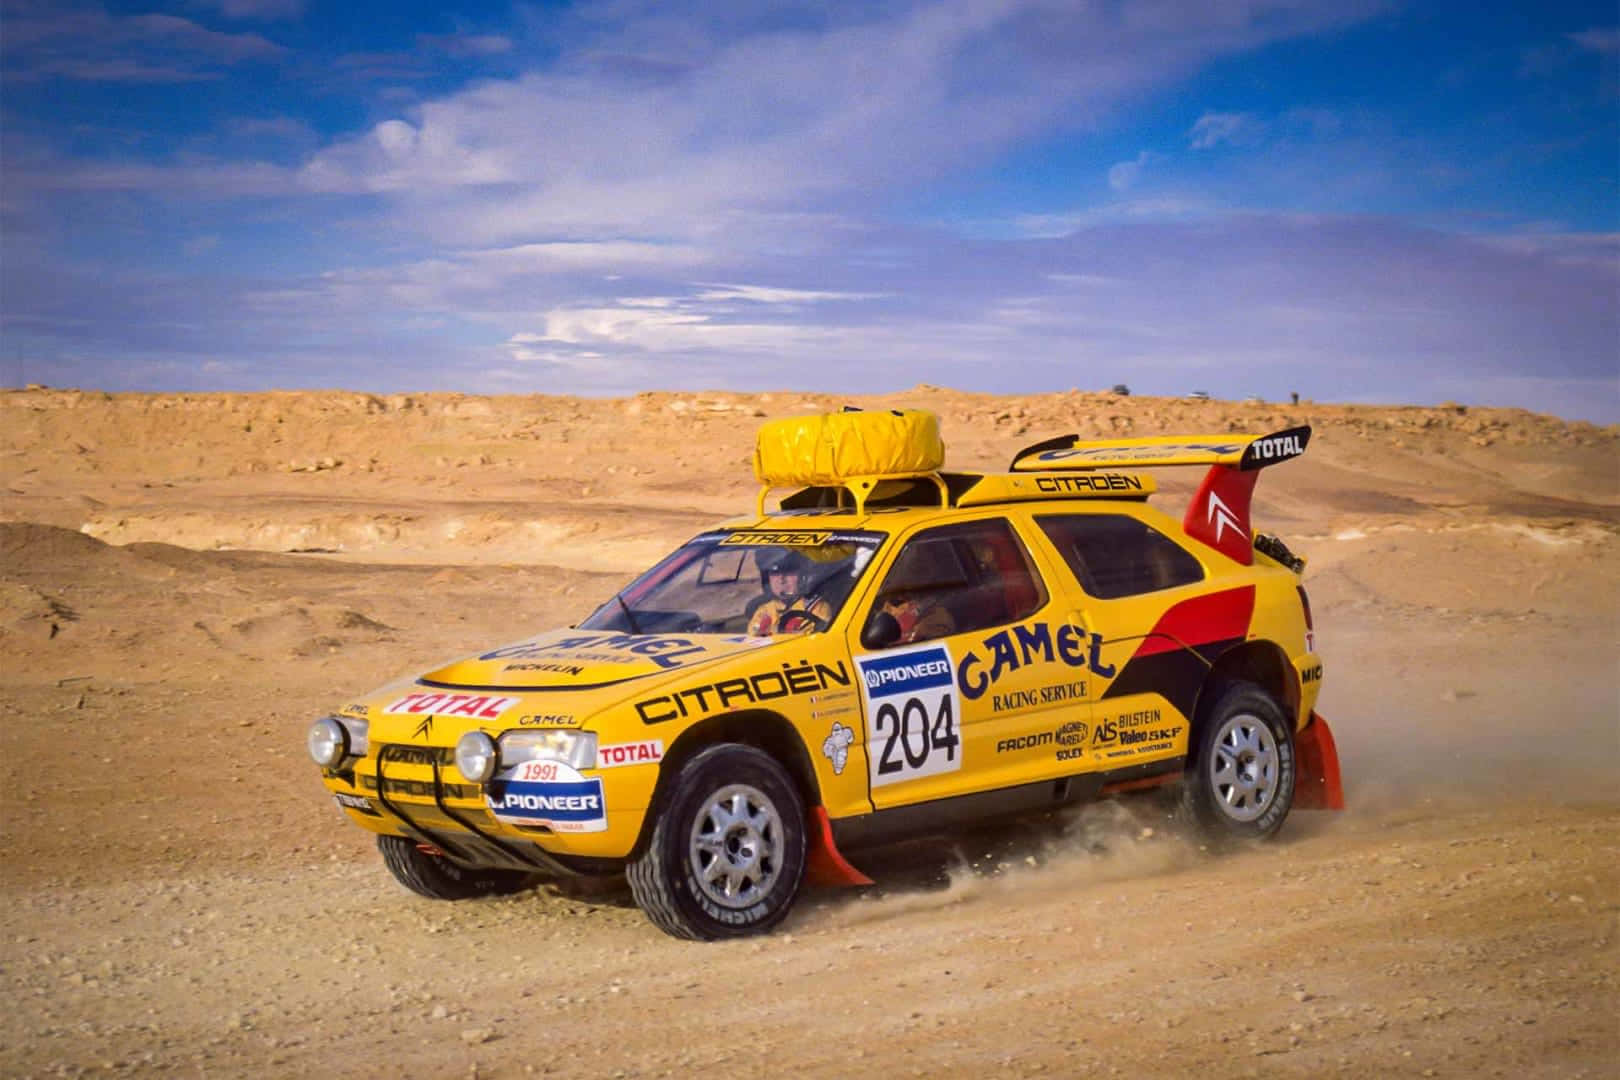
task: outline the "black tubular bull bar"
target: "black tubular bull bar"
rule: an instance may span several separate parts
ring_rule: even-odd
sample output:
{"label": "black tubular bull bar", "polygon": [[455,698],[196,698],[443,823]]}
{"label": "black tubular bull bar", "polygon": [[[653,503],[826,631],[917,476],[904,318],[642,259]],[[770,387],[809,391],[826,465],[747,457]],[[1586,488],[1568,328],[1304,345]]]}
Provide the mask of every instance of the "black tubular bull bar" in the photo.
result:
{"label": "black tubular bull bar", "polygon": [[441,763],[436,755],[432,763],[434,800],[437,809],[448,819],[467,831],[471,838],[458,836],[446,830],[431,830],[410,817],[405,807],[389,801],[386,792],[385,765],[391,753],[417,749],[397,744],[382,744],[378,749],[376,761],[377,801],[407,835],[418,843],[440,850],[453,861],[472,867],[489,866],[489,853],[498,853],[514,864],[562,877],[573,877],[577,873],[536,845],[529,843],[516,843],[491,835],[465,816],[449,807],[445,798]]}

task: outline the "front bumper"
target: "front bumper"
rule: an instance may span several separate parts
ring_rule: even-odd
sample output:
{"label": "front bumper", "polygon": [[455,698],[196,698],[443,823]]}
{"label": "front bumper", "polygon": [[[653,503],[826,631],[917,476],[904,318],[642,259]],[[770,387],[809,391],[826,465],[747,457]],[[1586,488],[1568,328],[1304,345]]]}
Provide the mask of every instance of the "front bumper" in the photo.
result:
{"label": "front bumper", "polygon": [[588,873],[602,871],[596,861],[627,858],[636,843],[656,779],[656,766],[604,770],[606,828],[590,833],[558,832],[543,824],[520,824],[498,820],[491,812],[482,786],[468,781],[454,768],[452,748],[374,742],[367,757],[351,763],[347,770],[323,773],[324,783],[353,822],[373,832],[406,836],[444,851],[454,861],[470,866],[568,874],[583,866]]}

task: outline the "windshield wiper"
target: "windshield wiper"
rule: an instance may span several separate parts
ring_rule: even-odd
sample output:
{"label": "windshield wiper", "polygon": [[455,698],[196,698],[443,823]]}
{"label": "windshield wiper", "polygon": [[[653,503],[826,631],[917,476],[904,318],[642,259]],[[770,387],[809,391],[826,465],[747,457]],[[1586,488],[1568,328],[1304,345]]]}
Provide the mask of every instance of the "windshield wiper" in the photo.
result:
{"label": "windshield wiper", "polygon": [[640,635],[642,633],[637,624],[632,610],[623,598],[622,593],[615,593],[615,598],[624,614],[631,633]]}

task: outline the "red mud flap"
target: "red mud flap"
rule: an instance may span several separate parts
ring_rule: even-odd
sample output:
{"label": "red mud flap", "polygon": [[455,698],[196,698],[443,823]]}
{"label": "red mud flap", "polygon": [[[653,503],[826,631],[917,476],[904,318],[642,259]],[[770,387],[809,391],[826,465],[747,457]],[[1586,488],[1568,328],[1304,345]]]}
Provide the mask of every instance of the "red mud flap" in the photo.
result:
{"label": "red mud flap", "polygon": [[829,817],[824,806],[818,805],[813,809],[812,832],[807,860],[807,879],[815,885],[872,885],[873,881],[850,864],[837,850],[832,833]]}
{"label": "red mud flap", "polygon": [[1297,776],[1293,808],[1311,810],[1343,810],[1344,806],[1339,760],[1333,735],[1325,719],[1313,711],[1309,724],[1295,735]]}

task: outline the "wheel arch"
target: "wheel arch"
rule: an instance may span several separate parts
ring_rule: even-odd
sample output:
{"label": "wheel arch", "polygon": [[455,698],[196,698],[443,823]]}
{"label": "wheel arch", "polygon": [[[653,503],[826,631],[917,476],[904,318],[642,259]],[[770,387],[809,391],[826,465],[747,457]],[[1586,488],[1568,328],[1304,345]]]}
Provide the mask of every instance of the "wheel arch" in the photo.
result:
{"label": "wheel arch", "polygon": [[1301,693],[1298,677],[1284,650],[1274,642],[1267,640],[1252,640],[1236,646],[1221,655],[1207,674],[1200,689],[1194,712],[1194,734],[1228,687],[1240,682],[1248,682],[1259,686],[1281,704],[1293,730],[1299,730]]}
{"label": "wheel arch", "polygon": [[723,743],[734,743],[751,746],[768,754],[787,771],[808,811],[821,803],[819,784],[809,751],[795,727],[784,715],[770,710],[751,709],[709,717],[683,731],[668,748],[659,764],[659,776],[635,845],[628,858],[639,858],[652,833],[655,819],[675,778],[690,759],[708,747]]}

